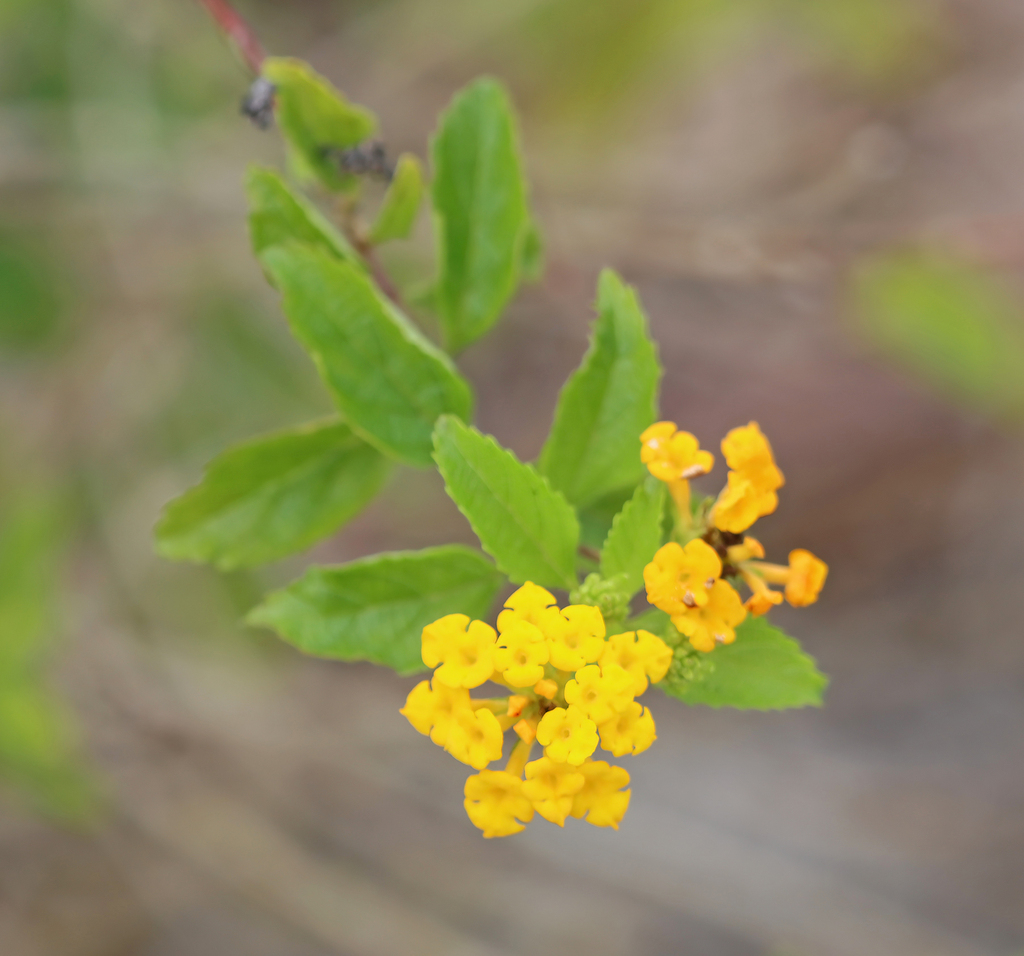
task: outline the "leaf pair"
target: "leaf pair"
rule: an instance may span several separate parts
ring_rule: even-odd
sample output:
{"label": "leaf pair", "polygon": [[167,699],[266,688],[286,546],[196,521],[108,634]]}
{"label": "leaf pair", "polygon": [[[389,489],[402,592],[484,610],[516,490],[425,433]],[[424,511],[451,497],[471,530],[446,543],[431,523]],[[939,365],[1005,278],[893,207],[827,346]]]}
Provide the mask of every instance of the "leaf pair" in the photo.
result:
{"label": "leaf pair", "polygon": [[[522,278],[533,278],[539,269],[540,239],[529,213],[526,184],[513,109],[501,84],[486,78],[473,83],[456,96],[442,116],[430,149],[434,173],[432,193],[438,244],[439,272],[433,301],[439,312],[445,343],[450,352],[459,351],[489,330],[500,316]],[[332,85],[299,60],[271,58],[265,62],[264,74],[276,87],[276,117],[289,146],[292,164],[302,178],[318,180],[331,191],[351,190],[356,182],[340,165],[341,155],[374,135],[377,120],[367,111],[351,104]],[[369,238],[374,244],[407,236],[418,208],[423,185],[419,164],[411,156],[402,158]]]}

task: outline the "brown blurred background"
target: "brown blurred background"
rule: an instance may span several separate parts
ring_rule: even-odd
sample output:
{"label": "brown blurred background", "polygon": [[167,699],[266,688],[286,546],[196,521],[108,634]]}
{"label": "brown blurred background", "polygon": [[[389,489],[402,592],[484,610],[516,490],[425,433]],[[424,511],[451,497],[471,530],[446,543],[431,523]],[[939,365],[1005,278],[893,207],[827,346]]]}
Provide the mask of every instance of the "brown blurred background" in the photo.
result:
{"label": "brown blurred background", "polygon": [[[204,463],[230,442],[320,413],[330,405],[305,356],[291,342],[247,245],[241,178],[249,161],[281,162],[279,137],[253,129],[237,113],[248,78],[197,4],[188,0],[0,0],[0,514],[8,531],[0,560],[0,757],[10,784],[0,811],[0,952],[5,956],[454,956],[558,953],[567,956],[1008,956],[1024,951],[1024,637],[1022,627],[1024,312],[1024,5],[1017,0],[260,0],[239,4],[272,52],[302,56],[381,117],[389,149],[424,154],[436,114],[457,87],[484,70],[504,78],[520,106],[536,209],[549,246],[546,280],[522,294],[499,329],[460,360],[480,392],[478,423],[526,458],[539,452],[560,384],[583,352],[598,268],[611,264],[639,287],[666,365],[662,410],[713,448],[728,427],[758,419],[788,479],[779,512],[758,526],[772,553],[806,546],[831,563],[829,584],[815,608],[777,613],[833,678],[824,709],[769,715],[695,709],[655,696],[659,743],[633,765],[633,804],[620,832],[540,823],[508,841],[483,841],[462,812],[463,771],[396,713],[411,683],[378,668],[316,662],[237,622],[264,590],[319,562],[472,537],[435,478],[402,472],[369,510],[313,553],[255,575],[170,565],[153,556],[150,533],[161,504],[196,480]],[[422,215],[417,240],[387,250],[394,274],[415,279],[430,270],[429,216]],[[40,646],[6,686],[3,647],[31,631]]]}

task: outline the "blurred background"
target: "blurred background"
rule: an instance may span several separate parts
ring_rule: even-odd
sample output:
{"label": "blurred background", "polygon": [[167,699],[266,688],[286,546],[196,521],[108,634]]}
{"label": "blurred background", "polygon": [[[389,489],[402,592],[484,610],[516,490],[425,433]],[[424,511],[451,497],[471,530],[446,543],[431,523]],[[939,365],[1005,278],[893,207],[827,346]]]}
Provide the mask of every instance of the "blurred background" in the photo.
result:
{"label": "blurred background", "polygon": [[[310,554],[253,575],[171,565],[154,557],[150,534],[161,505],[199,478],[203,464],[228,443],[326,411],[330,404],[307,359],[291,341],[247,244],[241,179],[247,162],[281,163],[279,136],[254,129],[237,114],[249,78],[197,3],[184,0],[0,0],[0,773],[0,952],[7,956],[458,956],[562,953],[568,956],[1008,956],[1024,952],[1024,638],[1021,621],[1024,520],[1024,5],[1014,0],[256,0],[238,4],[273,53],[302,56],[381,117],[389,151],[424,155],[436,113],[460,85],[485,70],[507,81],[522,112],[525,146],[549,260],[544,282],[522,293],[501,327],[460,359],[480,393],[478,424],[528,459],[540,451],[559,386],[584,351],[598,269],[609,264],[640,288],[666,368],[662,410],[713,449],[728,427],[759,420],[788,479],[779,512],[757,526],[774,554],[805,546],[829,561],[832,575],[819,605],[776,614],[833,677],[825,709],[766,715],[700,709],[657,698],[658,745],[633,765],[633,803],[620,832],[540,823],[506,841],[483,841],[461,809],[464,772],[396,713],[412,683],[378,668],[311,661],[238,621],[266,589],[293,577],[307,564],[472,537],[436,479],[402,472],[366,513]],[[423,214],[417,239],[385,251],[396,276],[420,276],[430,265],[429,219]]]}

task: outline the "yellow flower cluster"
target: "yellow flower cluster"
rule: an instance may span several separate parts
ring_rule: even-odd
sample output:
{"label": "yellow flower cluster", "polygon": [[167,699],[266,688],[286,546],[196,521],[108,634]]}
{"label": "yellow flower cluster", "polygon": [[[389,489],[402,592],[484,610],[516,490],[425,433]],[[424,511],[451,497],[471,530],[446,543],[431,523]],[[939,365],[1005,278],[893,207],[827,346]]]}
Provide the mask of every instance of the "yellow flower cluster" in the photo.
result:
{"label": "yellow flower cluster", "polygon": [[[536,813],[561,827],[570,814],[597,826],[617,828],[627,809],[631,793],[626,769],[592,758],[599,746],[616,757],[644,752],[657,738],[651,711],[634,700],[666,674],[674,656],[663,640],[644,630],[606,636],[605,621],[597,608],[585,604],[558,608],[552,594],[529,581],[509,598],[494,627],[461,614],[446,615],[422,630],[422,659],[435,673],[412,689],[401,712],[417,730],[461,761],[479,770],[465,784],[465,806],[471,821],[489,838],[520,832]],[[512,693],[500,698],[472,699],[468,691],[489,681],[506,686]],[[504,770],[488,770],[488,765],[502,757],[505,731],[512,729],[519,739]],[[535,741],[545,749],[543,757],[529,760]]]}
{"label": "yellow flower cluster", "polygon": [[[688,478],[711,470],[711,455],[700,450],[696,437],[678,430],[673,422],[659,422],[641,434],[642,457],[652,475],[668,483],[679,508],[681,525],[697,535],[683,545],[674,540],[661,547],[643,573],[649,602],[669,614],[673,623],[697,650],[707,652],[735,640],[735,629],[749,614],[762,615],[785,598],[793,606],[806,606],[816,601],[827,575],[827,565],[807,550],[791,551],[788,567],[766,563],[764,549],[756,539],[742,535],[758,518],[772,513],[778,505],[777,490],[785,483],[769,444],[756,422],[731,430],[720,445],[729,468],[727,482],[708,514],[706,527],[693,528],[689,505]],[[729,579],[740,579],[751,589],[751,597],[744,603]],[[784,592],[773,591],[768,584],[784,584]]]}

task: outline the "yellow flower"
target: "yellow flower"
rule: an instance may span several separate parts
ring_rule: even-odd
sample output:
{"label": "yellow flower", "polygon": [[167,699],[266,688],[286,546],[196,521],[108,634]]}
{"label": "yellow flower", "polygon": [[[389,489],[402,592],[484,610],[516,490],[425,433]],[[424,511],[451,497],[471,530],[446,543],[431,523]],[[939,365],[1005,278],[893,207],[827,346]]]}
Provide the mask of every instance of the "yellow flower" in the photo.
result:
{"label": "yellow flower", "polygon": [[602,748],[619,757],[629,754],[638,754],[649,748],[656,738],[656,729],[654,720],[649,708],[644,708],[640,703],[634,702],[621,713],[601,724],[599,728]]}
{"label": "yellow flower", "polygon": [[[745,580],[748,572],[760,577],[769,582],[785,585],[785,598],[792,605],[796,607],[808,606],[816,601],[829,572],[827,564],[808,551],[801,549],[790,551],[788,567],[768,563],[752,562],[743,567]],[[774,603],[781,603],[781,597]]]}
{"label": "yellow flower", "polygon": [[795,607],[807,606],[815,602],[825,582],[828,572],[827,564],[808,551],[801,549],[790,551],[789,560],[791,575],[785,589],[786,600]]}
{"label": "yellow flower", "polygon": [[424,663],[429,667],[437,667],[433,678],[446,686],[471,688],[479,686],[489,679],[493,672],[493,658],[496,636],[494,629],[482,621],[471,621],[465,614],[450,614],[424,627],[422,639],[422,655]]}
{"label": "yellow flower", "polygon": [[541,614],[540,625],[547,639],[550,652],[550,661],[554,667],[566,671],[575,671],[587,664],[596,661],[602,653],[606,631],[604,619],[599,608],[587,605],[571,605],[560,611],[556,608],[549,608]]}
{"label": "yellow flower", "polygon": [[555,708],[544,715],[537,729],[536,739],[544,747],[546,756],[557,762],[579,765],[596,750],[598,743],[598,736],[596,724],[587,717],[581,708],[570,704],[567,708]]}
{"label": "yellow flower", "polygon": [[573,796],[582,789],[586,779],[579,769],[567,763],[556,762],[547,757],[543,757],[526,765],[525,770],[526,779],[522,786],[522,793],[530,799],[535,810],[547,820],[563,827],[565,819],[573,808]]}
{"label": "yellow flower", "polygon": [[655,684],[663,678],[672,662],[673,652],[661,639],[645,630],[615,635],[609,638],[600,659],[601,665],[617,664],[627,671],[633,679],[633,692],[636,697],[642,694],[648,689],[648,678]]}
{"label": "yellow flower", "polygon": [[577,704],[589,718],[597,724],[601,724],[626,709],[633,698],[633,677],[619,665],[612,663],[602,666],[591,664],[577,671],[574,679],[568,680],[563,691],[567,704]]}
{"label": "yellow flower", "polygon": [[771,590],[767,585],[764,579],[756,570],[760,567],[755,561],[740,566],[741,576],[752,592],[751,597],[745,602],[745,606],[751,615],[756,617],[765,615],[772,607],[782,604],[783,596],[780,592]]}
{"label": "yellow flower", "polygon": [[497,622],[498,629],[501,633],[514,622],[518,620],[523,620],[535,625],[539,624],[540,617],[544,609],[555,603],[555,598],[549,591],[533,583],[528,581],[511,595],[505,603],[505,609],[498,615]]}
{"label": "yellow flower", "polygon": [[754,558],[763,559],[765,555],[765,550],[762,544],[755,538],[746,535],[741,544],[729,546],[727,550],[727,559],[730,564],[736,565]]}
{"label": "yellow flower", "polygon": [[741,534],[759,518],[772,513],[778,505],[777,489],[784,484],[784,477],[776,465],[770,445],[755,421],[745,426],[731,430],[722,442],[722,451],[731,470],[727,478],[727,485],[720,494],[711,514],[711,524],[724,531]]}
{"label": "yellow flower", "polygon": [[549,650],[544,635],[538,627],[522,620],[517,620],[501,634],[493,656],[494,668],[501,673],[504,680],[511,687],[531,687],[544,677],[544,665],[549,659]]}
{"label": "yellow flower", "polygon": [[617,829],[628,808],[631,791],[621,789],[628,786],[630,778],[628,771],[621,767],[611,765],[604,761],[588,761],[579,768],[585,781],[582,788],[573,797],[571,815],[578,819],[586,816],[587,822],[600,827],[610,827]]}
{"label": "yellow flower", "polygon": [[713,469],[714,458],[710,452],[700,450],[698,440],[690,433],[677,431],[677,426],[671,422],[660,422],[651,426],[641,434],[641,459],[655,478],[665,482],[687,480],[709,472]]}
{"label": "yellow flower", "polygon": [[444,747],[448,740],[449,731],[457,714],[471,711],[470,693],[464,688],[453,689],[438,683],[432,689],[430,681],[425,680],[416,685],[408,696],[405,706],[399,712],[406,717],[416,730],[423,734],[429,734],[435,744]]}
{"label": "yellow flower", "polygon": [[491,761],[499,759],[502,755],[503,733],[497,717],[490,710],[482,708],[477,710],[465,711],[459,710],[453,713],[453,718],[449,727],[445,748],[453,757],[479,770],[487,766]]}
{"label": "yellow flower", "polygon": [[727,484],[720,494],[712,510],[711,521],[714,526],[724,531],[735,533],[741,533],[751,526],[757,519],[772,513],[778,505],[778,497],[774,489],[767,489],[759,485],[744,472],[730,471],[727,478]]}
{"label": "yellow flower", "polygon": [[776,466],[770,444],[759,428],[758,423],[751,422],[746,426],[732,429],[722,441],[721,448],[730,469],[743,474],[751,479],[759,487],[766,490],[774,490],[784,485],[784,478],[780,470]]}
{"label": "yellow flower", "polygon": [[748,566],[771,583],[785,584],[785,598],[792,605],[798,607],[806,606],[815,602],[825,582],[828,572],[828,565],[810,552],[803,549],[797,549],[790,552],[788,568],[766,563],[752,564]]}
{"label": "yellow flower", "polygon": [[482,831],[485,838],[508,836],[522,831],[525,824],[531,821],[534,815],[533,804],[522,793],[523,781],[511,773],[504,771],[481,770],[478,774],[468,777],[464,790],[465,798],[464,805],[471,822]]}
{"label": "yellow flower", "polygon": [[747,611],[735,589],[725,580],[717,580],[712,588],[706,605],[672,617],[672,622],[681,633],[688,637],[692,646],[701,651],[711,652],[717,643],[730,644],[735,640],[735,628],[747,617]]}
{"label": "yellow flower", "polygon": [[707,603],[710,584],[721,575],[722,567],[721,559],[712,547],[702,540],[696,539],[687,544],[685,548],[674,542],[670,542],[660,548],[646,567],[643,574],[649,602],[669,614],[681,614],[694,607],[698,607]]}

